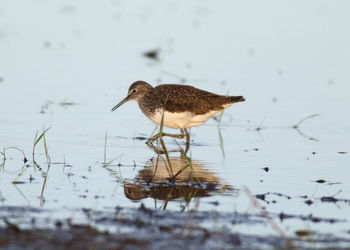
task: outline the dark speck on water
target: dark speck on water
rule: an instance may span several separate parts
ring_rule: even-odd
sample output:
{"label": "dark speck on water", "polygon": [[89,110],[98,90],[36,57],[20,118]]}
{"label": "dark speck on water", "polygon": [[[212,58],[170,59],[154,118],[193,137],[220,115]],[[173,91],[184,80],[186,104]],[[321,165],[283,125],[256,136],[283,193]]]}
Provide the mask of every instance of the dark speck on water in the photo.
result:
{"label": "dark speck on water", "polygon": [[270,169],[267,167],[263,167],[265,168],[261,168],[266,172],[268,172]]}
{"label": "dark speck on water", "polygon": [[266,197],[265,194],[257,194],[256,197],[257,199],[264,200],[264,202]]}
{"label": "dark speck on water", "polygon": [[338,200],[338,199],[331,196],[323,196],[321,199],[322,202],[337,202]]}
{"label": "dark speck on water", "polygon": [[133,137],[134,140],[146,140],[149,138],[141,136],[136,136],[138,137]]}
{"label": "dark speck on water", "polygon": [[144,56],[150,59],[157,61],[159,60],[159,53],[160,49],[158,48],[156,49],[154,49],[143,53]]}
{"label": "dark speck on water", "polygon": [[63,225],[64,224],[60,221],[58,219],[55,223],[55,225],[57,229],[61,229]]}
{"label": "dark speck on water", "polygon": [[311,205],[313,204],[313,201],[309,200],[306,200],[305,203],[310,206]]}
{"label": "dark speck on water", "polygon": [[219,202],[218,201],[214,201],[209,203],[214,206],[218,206],[219,204]]}

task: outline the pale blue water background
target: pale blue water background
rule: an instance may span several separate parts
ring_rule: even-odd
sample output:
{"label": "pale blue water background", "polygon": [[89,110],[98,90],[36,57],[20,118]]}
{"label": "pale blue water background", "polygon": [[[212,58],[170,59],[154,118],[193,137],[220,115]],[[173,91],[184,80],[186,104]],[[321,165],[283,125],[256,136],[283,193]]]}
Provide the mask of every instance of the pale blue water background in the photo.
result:
{"label": "pale blue water background", "polygon": [[[134,136],[151,134],[155,126],[141,113],[136,103],[128,103],[112,114],[109,109],[122,99],[133,81],[141,79],[153,84],[178,82],[182,80],[164,72],[170,72],[188,79],[188,84],[220,94],[244,95],[248,101],[233,106],[226,111],[221,126],[225,156],[223,156],[216,122],[212,120],[200,127],[192,129],[193,139],[198,146],[191,146],[191,158],[207,163],[206,167],[224,183],[240,189],[245,185],[254,194],[277,192],[294,197],[290,200],[272,195],[267,198],[278,202],[267,204],[260,202],[271,213],[311,214],[325,218],[346,219],[344,223],[331,224],[302,222],[290,220],[279,224],[290,235],[296,230],[305,228],[348,236],[349,224],[349,203],[315,203],[309,207],[299,196],[308,195],[311,199],[324,196],[349,199],[350,108],[350,32],[348,28],[350,3],[346,1],[286,1],[243,2],[233,1],[191,1],[184,4],[173,1],[97,1],[3,1],[0,5],[0,148],[14,146],[23,149],[30,160],[35,132],[51,126],[46,137],[52,162],[66,162],[74,167],[51,166],[44,195],[45,203],[40,205],[40,195],[43,179],[40,172],[29,169],[18,179],[27,182],[31,174],[34,182],[15,186],[11,184],[21,168],[21,153],[8,150],[8,159],[0,174],[0,193],[2,205],[28,206],[58,209],[63,207],[103,209],[116,206],[139,207],[141,202],[132,202],[125,197],[122,184],[116,182],[116,177],[101,167],[103,161],[105,132],[108,132],[108,160],[121,155],[120,163],[127,166],[115,167],[119,178],[133,179],[154,153],[144,145],[144,141],[132,140]],[[238,196],[216,195],[191,202],[190,207],[202,210],[256,212],[245,194],[241,192]],[[304,122],[300,128],[305,135],[316,138],[316,142],[304,137],[290,127],[311,114],[322,114]],[[153,62],[142,56],[143,52],[160,47],[160,63]],[[179,211],[183,203],[176,201],[169,204],[168,209]],[[63,108],[56,103],[66,100],[79,104]],[[240,231],[261,232],[265,231],[248,226],[236,229]],[[40,143],[37,157],[45,168],[42,145]],[[141,201],[148,207],[154,207],[154,200],[150,198]],[[40,113],[41,107],[49,101],[53,102],[44,114]],[[319,178],[336,184],[332,185],[315,183]],[[263,172],[262,167],[270,167],[270,172]],[[218,200],[219,206],[211,205]],[[265,129],[256,131],[259,126]]]}

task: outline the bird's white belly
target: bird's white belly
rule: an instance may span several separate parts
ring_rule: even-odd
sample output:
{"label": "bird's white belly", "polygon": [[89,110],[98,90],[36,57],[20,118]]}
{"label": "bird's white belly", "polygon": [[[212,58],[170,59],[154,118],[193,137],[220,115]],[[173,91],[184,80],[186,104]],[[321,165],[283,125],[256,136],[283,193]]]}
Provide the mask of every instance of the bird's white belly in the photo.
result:
{"label": "bird's white belly", "polygon": [[[205,114],[199,115],[186,111],[187,112],[170,113],[172,112],[165,111],[164,113],[164,117],[163,126],[171,128],[187,128],[200,125],[202,124],[219,112],[220,111],[211,111]],[[160,126],[163,113],[163,110],[159,109],[151,116],[148,118],[158,125]]]}

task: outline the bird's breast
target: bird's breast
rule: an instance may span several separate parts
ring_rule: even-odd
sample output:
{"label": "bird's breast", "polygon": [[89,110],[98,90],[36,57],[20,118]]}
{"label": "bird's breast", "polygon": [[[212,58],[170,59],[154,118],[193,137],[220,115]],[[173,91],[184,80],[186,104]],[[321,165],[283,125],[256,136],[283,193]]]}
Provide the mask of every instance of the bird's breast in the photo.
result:
{"label": "bird's breast", "polygon": [[[197,115],[193,113],[188,111],[182,112],[171,112],[165,111],[164,114],[163,122],[163,126],[171,128],[179,129],[180,128],[187,128],[201,125],[202,124],[208,120],[209,118],[214,116],[215,114],[219,112],[220,111],[209,111],[209,112],[205,114]],[[149,114],[146,114],[149,119],[158,125],[161,125],[163,114],[163,110],[161,109],[156,109],[153,113]]]}

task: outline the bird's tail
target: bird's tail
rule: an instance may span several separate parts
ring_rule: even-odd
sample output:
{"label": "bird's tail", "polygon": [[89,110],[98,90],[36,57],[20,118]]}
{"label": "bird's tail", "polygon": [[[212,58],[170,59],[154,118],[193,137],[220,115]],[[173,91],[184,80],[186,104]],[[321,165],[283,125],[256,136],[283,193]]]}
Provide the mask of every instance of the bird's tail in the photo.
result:
{"label": "bird's tail", "polygon": [[230,96],[229,99],[234,103],[238,102],[242,102],[246,100],[245,99],[243,96]]}

